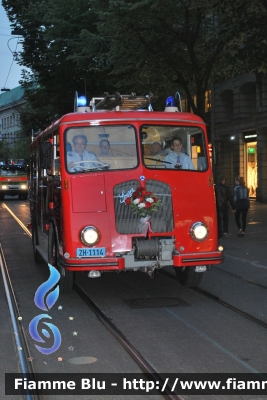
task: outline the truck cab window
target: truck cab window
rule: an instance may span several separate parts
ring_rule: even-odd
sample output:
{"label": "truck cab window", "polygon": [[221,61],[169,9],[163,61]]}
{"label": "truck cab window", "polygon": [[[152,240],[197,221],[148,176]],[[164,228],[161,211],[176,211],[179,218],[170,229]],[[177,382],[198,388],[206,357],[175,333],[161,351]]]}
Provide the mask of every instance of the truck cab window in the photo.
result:
{"label": "truck cab window", "polygon": [[148,168],[185,170],[200,171],[206,171],[208,166],[206,152],[205,150],[206,146],[202,130],[198,127],[188,127],[169,125],[170,126],[149,125],[141,127],[141,132],[143,152],[143,159],[144,165]]}

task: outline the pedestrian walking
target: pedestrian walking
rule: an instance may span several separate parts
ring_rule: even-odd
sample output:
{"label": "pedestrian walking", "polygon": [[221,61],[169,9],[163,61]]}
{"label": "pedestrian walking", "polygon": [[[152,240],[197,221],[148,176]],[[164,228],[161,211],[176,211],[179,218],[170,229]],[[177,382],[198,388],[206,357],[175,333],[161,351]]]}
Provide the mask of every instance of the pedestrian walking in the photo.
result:
{"label": "pedestrian walking", "polygon": [[235,207],[231,193],[229,188],[226,184],[226,179],[224,175],[219,176],[219,183],[215,186],[216,200],[217,208],[218,230],[218,238],[222,238],[224,237],[229,238],[228,224],[229,220],[229,204],[234,212]]}
{"label": "pedestrian walking", "polygon": [[[239,183],[234,189],[234,205],[236,210],[235,213],[235,221],[237,226],[239,230],[238,235],[240,237],[244,237],[245,235],[247,214],[250,207],[249,191],[247,187],[245,186],[245,182],[243,177],[239,177],[238,181]],[[242,217],[242,225],[241,227],[240,218],[240,214]]]}

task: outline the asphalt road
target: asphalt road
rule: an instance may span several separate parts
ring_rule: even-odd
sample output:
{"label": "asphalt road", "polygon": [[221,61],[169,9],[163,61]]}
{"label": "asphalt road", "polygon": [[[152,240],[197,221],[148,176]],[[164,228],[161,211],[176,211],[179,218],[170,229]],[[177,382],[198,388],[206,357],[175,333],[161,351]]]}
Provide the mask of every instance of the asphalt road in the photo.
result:
{"label": "asphalt road", "polygon": [[[109,273],[98,279],[89,279],[83,274],[78,274],[76,280],[87,291],[98,306],[116,325],[140,352],[159,372],[172,373],[193,372],[200,373],[224,372],[231,373],[266,372],[267,349],[266,344],[266,329],[193,290],[180,286],[178,282],[158,272],[153,280],[143,273],[127,273],[115,274]],[[75,292],[70,295],[60,296],[50,314],[62,333],[62,344],[59,350],[53,354],[46,356],[37,351],[28,332],[28,324],[39,311],[34,304],[33,300],[36,288],[49,277],[47,267],[43,262],[38,267],[34,264],[30,239],[8,212],[0,206],[1,227],[0,232],[0,241],[4,250],[15,292],[18,297],[20,309],[35,368],[39,372],[139,372],[138,368],[110,334],[101,324]],[[267,289],[251,282],[267,285],[267,268],[266,253],[267,231],[267,206],[253,201],[248,216],[248,226],[245,238],[238,238],[233,215],[230,211],[230,238],[219,241],[225,248],[225,259],[223,264],[214,268],[205,274],[200,287],[227,302],[267,322]],[[0,333],[2,338],[0,349],[5,355],[5,365],[0,366],[1,381],[0,388],[0,398],[3,393],[3,373],[13,371],[17,368],[15,354],[12,350],[12,340],[7,333],[10,329],[5,322],[8,314],[2,308]],[[155,301],[164,297],[180,299],[187,303],[174,307],[147,307],[136,309],[129,307],[129,301],[149,298]],[[28,203],[11,199],[4,201],[25,224],[29,221]],[[263,399],[267,396],[215,396],[209,396],[210,400],[223,399]],[[203,397],[185,395],[184,399],[202,399]],[[56,396],[54,400],[60,400],[62,396]],[[113,397],[103,396],[106,400]],[[73,337],[75,330],[79,334]],[[94,397],[100,400],[101,396]]]}

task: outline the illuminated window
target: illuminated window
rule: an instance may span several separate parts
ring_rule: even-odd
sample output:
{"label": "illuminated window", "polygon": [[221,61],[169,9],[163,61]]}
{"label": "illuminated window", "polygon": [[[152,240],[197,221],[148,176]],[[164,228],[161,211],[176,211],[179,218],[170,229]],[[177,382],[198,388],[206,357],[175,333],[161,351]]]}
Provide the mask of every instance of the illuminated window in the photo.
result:
{"label": "illuminated window", "polygon": [[211,90],[209,90],[205,92],[205,112],[209,112],[211,108]]}

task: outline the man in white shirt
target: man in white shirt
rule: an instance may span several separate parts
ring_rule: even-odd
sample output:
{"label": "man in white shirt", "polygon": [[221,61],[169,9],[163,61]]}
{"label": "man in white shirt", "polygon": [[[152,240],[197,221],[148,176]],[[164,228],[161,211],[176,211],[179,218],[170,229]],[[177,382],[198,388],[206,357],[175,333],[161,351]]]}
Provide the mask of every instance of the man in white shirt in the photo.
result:
{"label": "man in white shirt", "polygon": [[183,169],[188,169],[193,170],[195,169],[193,165],[192,161],[190,157],[184,153],[182,153],[182,139],[179,137],[174,137],[171,142],[171,148],[172,152],[169,153],[163,160],[163,165],[165,161],[166,163],[166,168]]}
{"label": "man in white shirt", "polygon": [[[93,152],[89,152],[85,149],[87,145],[87,137],[84,135],[75,135],[72,140],[74,147],[74,151],[67,151],[67,161],[68,169],[73,172],[76,171],[80,171],[84,169],[90,169],[90,167],[94,167],[93,168],[101,166],[101,163]],[[91,160],[97,163],[89,162],[85,162]]]}

